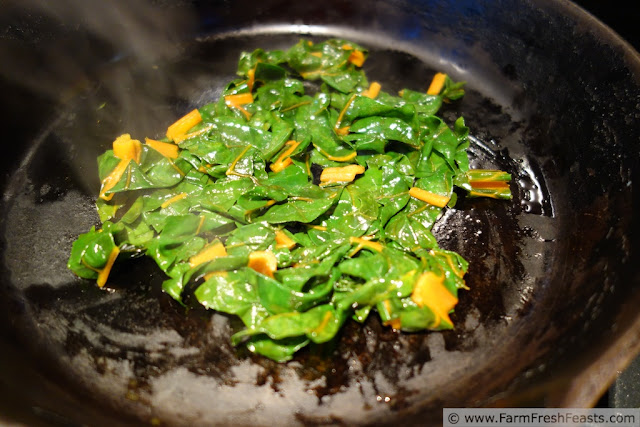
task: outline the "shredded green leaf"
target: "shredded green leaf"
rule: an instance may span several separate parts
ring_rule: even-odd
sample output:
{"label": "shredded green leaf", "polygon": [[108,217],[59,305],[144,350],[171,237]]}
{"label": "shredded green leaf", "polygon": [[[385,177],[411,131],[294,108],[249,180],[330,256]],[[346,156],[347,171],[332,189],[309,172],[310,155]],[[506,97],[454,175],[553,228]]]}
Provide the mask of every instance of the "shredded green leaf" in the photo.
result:
{"label": "shredded green leaf", "polygon": [[[206,308],[239,316],[247,327],[231,336],[233,344],[278,361],[288,361],[302,346],[334,340],[348,318],[360,322],[376,311],[385,325],[402,331],[452,329],[449,315],[458,299],[458,289],[466,289],[464,278],[468,264],[460,255],[440,249],[431,229],[443,210],[455,204],[454,186],[467,191],[469,195],[510,199],[509,175],[501,171],[470,170],[467,152],[469,131],[461,117],[451,127],[435,115],[444,102],[452,102],[464,95],[463,84],[446,78],[437,96],[406,88],[398,95],[368,90],[369,83],[361,66],[369,52],[350,41],[332,39],[316,44],[304,39],[286,51],[256,51],[240,55],[237,78],[228,84],[218,102],[202,106],[175,127],[162,142],[179,145],[178,156],[168,156],[143,143],[139,159],[131,160],[96,202],[103,226],[81,235],[74,244],[67,266],[82,278],[95,279],[107,268],[113,253],[123,258],[142,253],[152,258],[167,276],[162,289],[181,304],[189,292]],[[104,182],[121,162],[111,149],[98,158],[99,176]],[[303,80],[317,81],[316,92],[310,94]]]}

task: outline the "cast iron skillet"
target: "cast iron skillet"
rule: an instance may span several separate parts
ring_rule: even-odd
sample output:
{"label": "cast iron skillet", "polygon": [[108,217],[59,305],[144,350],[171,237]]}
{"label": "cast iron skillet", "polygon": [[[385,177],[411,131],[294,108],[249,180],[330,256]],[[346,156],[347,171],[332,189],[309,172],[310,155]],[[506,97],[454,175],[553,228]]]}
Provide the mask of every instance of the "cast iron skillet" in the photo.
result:
{"label": "cast iron skillet", "polygon": [[[142,6],[115,2],[108,5],[67,1],[65,10],[53,10],[44,2],[9,4],[5,16],[8,26],[1,43],[4,137],[2,223],[0,412],[4,418],[36,425],[217,424],[251,425],[440,423],[443,406],[590,406],[640,349],[638,253],[632,246],[632,184],[638,161],[640,78],[639,55],[592,17],[566,1],[354,1],[293,2],[276,0],[221,2],[158,1]],[[363,326],[350,322],[336,341],[307,349],[289,363],[280,365],[229,346],[229,335],[240,326],[233,318],[196,309],[186,311],[158,289],[162,279],[150,261],[130,262],[112,273],[107,291],[74,277],[65,266],[72,240],[99,220],[92,205],[98,188],[95,158],[123,131],[141,138],[159,135],[168,123],[194,106],[217,99],[222,84],[232,77],[241,50],[285,47],[304,37],[319,39],[330,36],[349,38],[372,49],[365,70],[386,89],[425,88],[436,69],[468,82],[466,98],[444,108],[447,121],[463,115],[473,134],[471,156],[474,166],[505,168],[514,175],[512,202],[463,199],[443,216],[434,230],[444,247],[459,251],[471,262],[468,285],[453,316],[456,330],[436,333],[398,334],[382,327],[373,317]]]}

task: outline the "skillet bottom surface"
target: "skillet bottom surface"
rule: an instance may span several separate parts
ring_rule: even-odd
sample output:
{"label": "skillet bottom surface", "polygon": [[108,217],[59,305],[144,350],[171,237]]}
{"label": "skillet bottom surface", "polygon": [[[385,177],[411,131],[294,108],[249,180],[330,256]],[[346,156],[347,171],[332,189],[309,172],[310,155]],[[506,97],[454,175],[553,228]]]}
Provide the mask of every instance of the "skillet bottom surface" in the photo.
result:
{"label": "skillet bottom surface", "polygon": [[[455,330],[409,334],[393,332],[371,316],[363,326],[349,321],[336,341],[306,348],[289,363],[279,364],[231,346],[229,337],[242,326],[236,318],[196,308],[186,310],[161,291],[162,275],[151,260],[139,259],[115,268],[105,290],[76,277],[65,267],[72,241],[99,221],[93,203],[99,188],[95,158],[121,133],[127,132],[139,138],[157,136],[168,123],[195,106],[216,100],[225,82],[233,78],[238,56],[242,50],[284,48],[298,41],[300,34],[246,33],[199,40],[171,63],[132,69],[123,61],[106,67],[104,81],[82,94],[36,142],[8,186],[5,225],[5,275],[11,285],[9,306],[17,336],[52,376],[71,385],[77,397],[134,423],[142,421],[175,425],[213,424],[262,425],[278,420],[279,425],[312,424],[393,424],[441,417],[441,407],[485,404],[545,352],[545,344],[537,341],[533,321],[543,316],[529,303],[534,294],[546,292],[545,274],[553,265],[555,212],[536,159],[525,154],[530,124],[525,116],[513,119],[508,106],[498,104],[503,89],[488,81],[468,86],[464,100],[445,107],[441,115],[450,123],[462,114],[473,134],[470,155],[474,167],[507,169],[513,175],[512,202],[462,199],[440,219],[433,230],[443,247],[460,252],[471,264],[466,280],[470,290],[462,293],[453,316]],[[361,34],[348,35],[372,50],[365,67],[369,78],[381,82],[384,91],[396,91],[404,87],[420,90],[426,88],[435,70],[457,75],[452,64],[440,64],[419,52],[404,53]]]}

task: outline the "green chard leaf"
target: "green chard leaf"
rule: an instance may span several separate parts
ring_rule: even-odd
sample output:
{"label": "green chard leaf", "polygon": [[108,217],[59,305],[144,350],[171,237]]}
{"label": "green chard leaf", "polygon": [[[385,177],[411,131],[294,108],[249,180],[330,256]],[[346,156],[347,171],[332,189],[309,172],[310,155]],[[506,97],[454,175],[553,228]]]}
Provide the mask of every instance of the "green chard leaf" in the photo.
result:
{"label": "green chard leaf", "polygon": [[246,328],[233,331],[232,344],[282,363],[290,360],[303,347],[338,339],[341,326],[350,319],[360,323],[376,312],[383,324],[402,331],[440,330],[453,328],[449,315],[458,300],[458,290],[467,289],[464,278],[469,265],[460,254],[440,249],[430,228],[456,201],[455,186],[466,191],[469,197],[511,198],[510,175],[504,171],[469,169],[469,130],[461,116],[451,125],[436,115],[443,104],[462,98],[465,85],[440,74],[432,92],[404,89],[396,96],[382,90],[376,81],[369,84],[363,65],[370,52],[348,40],[331,39],[316,43],[304,39],[288,49],[268,51],[260,49],[240,54],[236,78],[223,87],[220,98],[198,108],[168,127],[167,138],[158,144],[133,141],[128,134],[98,158],[97,171],[103,187],[95,205],[103,225],[79,236],[72,247],[67,266],[79,277],[95,280],[103,287],[114,262],[144,254],[153,259],[165,277],[161,289],[182,305],[199,304],[209,309],[239,317]]}

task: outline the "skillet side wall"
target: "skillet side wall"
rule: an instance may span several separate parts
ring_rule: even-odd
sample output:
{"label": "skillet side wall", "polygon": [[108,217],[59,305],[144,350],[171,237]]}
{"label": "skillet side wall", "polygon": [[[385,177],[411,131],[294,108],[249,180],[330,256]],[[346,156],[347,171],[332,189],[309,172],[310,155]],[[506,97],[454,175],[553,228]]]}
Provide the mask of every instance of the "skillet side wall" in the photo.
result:
{"label": "skillet side wall", "polygon": [[[527,144],[531,154],[540,160],[545,178],[554,199],[556,243],[555,258],[547,277],[541,278],[537,296],[530,304],[537,306],[534,314],[522,319],[530,324],[524,330],[550,351],[528,373],[547,372],[545,393],[562,393],[581,369],[585,369],[609,345],[630,328],[638,328],[634,318],[621,313],[637,302],[639,289],[637,266],[638,254],[631,242],[633,231],[632,209],[639,204],[632,186],[637,175],[640,133],[639,90],[640,71],[637,53],[613,37],[609,29],[598,25],[571,5],[551,2],[530,2],[531,8],[517,14],[496,14],[493,22],[502,30],[500,38],[490,31],[478,37],[496,64],[521,86],[530,116]],[[552,404],[552,397],[533,394],[526,397],[515,395],[500,402],[507,405]],[[587,399],[559,400],[565,405],[596,404],[599,393]],[[504,1],[499,10],[513,10],[515,5]],[[607,385],[601,384],[596,393],[605,392]]]}

